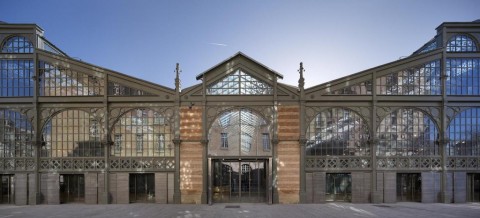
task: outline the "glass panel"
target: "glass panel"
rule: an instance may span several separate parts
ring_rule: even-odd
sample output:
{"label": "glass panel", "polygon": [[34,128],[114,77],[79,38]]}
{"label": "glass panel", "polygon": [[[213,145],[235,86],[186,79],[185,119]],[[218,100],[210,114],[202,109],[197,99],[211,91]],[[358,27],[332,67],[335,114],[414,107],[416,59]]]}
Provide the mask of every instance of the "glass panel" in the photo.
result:
{"label": "glass panel", "polygon": [[440,155],[439,148],[437,141],[439,136],[437,127],[431,118],[421,111],[413,109],[399,109],[387,115],[381,122],[378,128],[377,135],[379,139],[377,149],[377,156],[427,156]]}
{"label": "glass panel", "polygon": [[437,95],[441,94],[440,71],[440,60],[436,60],[419,66],[406,69],[383,76],[376,79],[377,88],[376,91],[378,95]]}
{"label": "glass panel", "polygon": [[[115,124],[112,133],[113,147],[111,150],[111,156],[134,157],[141,157],[164,156],[173,157],[174,153],[172,129],[172,125],[166,115],[149,109],[134,109],[123,114]],[[160,116],[165,120],[162,122],[154,122]]]}
{"label": "glass panel", "polygon": [[471,108],[466,110],[455,116],[455,117],[450,123],[447,130],[449,140],[447,146],[447,154],[450,156],[480,156],[480,108]]}
{"label": "glass panel", "polygon": [[207,94],[212,95],[268,95],[273,93],[273,88],[268,84],[257,79],[240,69],[213,84],[208,86],[207,90]]}
{"label": "glass panel", "polygon": [[5,42],[2,46],[2,53],[33,53],[33,46],[31,42],[26,38],[22,36],[14,36],[5,41]]}
{"label": "glass panel", "polygon": [[15,198],[14,191],[14,175],[13,175],[3,174],[5,175],[0,175],[0,204],[13,204],[15,203],[14,196]]}
{"label": "glass panel", "polygon": [[20,113],[15,111],[5,110],[0,110],[0,157],[35,157],[34,148],[34,138],[35,134],[32,126],[28,118],[24,115]]}
{"label": "glass panel", "polygon": [[446,72],[447,78],[446,83],[447,95],[480,95],[480,58],[448,58],[446,61]]}
{"label": "glass panel", "polygon": [[368,142],[368,126],[360,116],[356,113],[347,109],[337,108],[330,108],[319,113],[311,122],[307,130],[307,140],[306,155],[323,156],[335,155],[348,156],[365,156],[370,154]]}
{"label": "glass panel", "polygon": [[84,203],[85,201],[85,186],[84,175],[82,174],[62,174],[64,175],[60,175],[60,203]]}
{"label": "glass panel", "polygon": [[103,95],[104,91],[103,80],[104,82],[103,75],[98,74],[94,76],[84,73],[62,68],[40,60],[39,65],[40,79],[39,83],[40,87],[39,90],[41,96],[94,96]]}
{"label": "glass panel", "polygon": [[152,96],[154,95],[150,93],[145,91],[129,87],[125,85],[115,82],[108,81],[108,95],[111,96]]}
{"label": "glass panel", "polygon": [[345,173],[327,173],[326,176],[326,201],[336,201],[351,202],[351,182],[351,174]]}
{"label": "glass panel", "polygon": [[327,95],[371,95],[372,93],[372,82],[370,81],[364,81],[344,88],[327,93]]}
{"label": "glass panel", "polygon": [[16,97],[33,96],[33,87],[34,83],[33,78],[34,77],[33,62],[32,60],[0,60],[0,97]]}
{"label": "glass panel", "polygon": [[400,173],[398,174],[397,175],[397,201],[400,202],[421,202],[421,175],[418,173]]}
{"label": "glass panel", "polygon": [[137,203],[141,202],[146,203],[155,203],[155,178],[153,173],[146,173],[144,174],[130,174],[129,177],[129,195],[130,203]]}
{"label": "glass panel", "polygon": [[266,172],[266,160],[246,160],[242,161],[236,160],[213,160],[213,169],[212,199],[214,203],[223,203],[246,202],[250,203],[265,202],[266,200]]}
{"label": "glass panel", "polygon": [[101,128],[97,128],[97,134],[92,135],[91,133],[92,125],[103,125],[95,119],[91,117],[89,113],[81,110],[66,110],[57,114],[48,121],[43,130],[43,140],[45,144],[41,149],[41,153],[42,157],[99,157],[104,156],[104,150],[101,142],[102,136]]}
{"label": "glass panel", "polygon": [[249,110],[245,109],[235,110],[226,112],[220,115],[213,123],[209,133],[209,155],[224,156],[247,156],[270,155],[272,151],[263,149],[263,142],[269,134],[269,129],[265,120],[261,117]]}
{"label": "glass panel", "polygon": [[467,175],[467,202],[480,202],[480,173],[470,173],[468,174]]}
{"label": "glass panel", "polygon": [[448,42],[447,43],[447,52],[473,52],[477,51],[477,49],[475,41],[470,37],[466,35],[460,34],[462,35],[456,35],[450,38]]}

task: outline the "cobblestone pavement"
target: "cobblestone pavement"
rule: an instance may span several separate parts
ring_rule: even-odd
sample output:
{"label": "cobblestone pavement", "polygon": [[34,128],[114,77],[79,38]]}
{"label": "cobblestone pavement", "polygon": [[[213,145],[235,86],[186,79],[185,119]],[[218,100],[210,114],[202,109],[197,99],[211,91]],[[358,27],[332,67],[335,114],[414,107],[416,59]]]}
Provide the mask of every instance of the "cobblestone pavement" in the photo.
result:
{"label": "cobblestone pavement", "polygon": [[228,218],[239,217],[252,217],[259,218],[266,217],[279,218],[283,217],[288,218],[317,217],[388,217],[397,218],[416,217],[420,218],[425,217],[433,218],[462,217],[480,218],[480,203],[454,204],[433,204],[411,203],[377,204],[325,203],[327,204],[298,204],[278,205],[254,204],[227,204],[201,205],[173,205],[151,204],[103,205],[70,204],[62,205],[48,205],[26,206],[0,205],[0,218],[35,217],[63,217],[67,218],[82,217],[109,217],[113,218],[130,217],[150,217],[183,218],[218,217],[224,217]]}

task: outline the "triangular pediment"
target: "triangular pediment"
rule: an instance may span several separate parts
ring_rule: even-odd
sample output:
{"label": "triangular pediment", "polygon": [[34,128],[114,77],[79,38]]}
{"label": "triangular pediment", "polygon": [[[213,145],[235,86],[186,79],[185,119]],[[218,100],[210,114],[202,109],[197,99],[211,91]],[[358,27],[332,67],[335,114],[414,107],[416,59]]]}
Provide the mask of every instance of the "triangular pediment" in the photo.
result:
{"label": "triangular pediment", "polygon": [[[205,94],[210,95],[272,95],[273,93],[274,85],[277,79],[283,79],[282,75],[240,52],[233,56],[226,60],[225,60],[197,76],[197,80],[202,80],[205,84]],[[189,95],[196,96],[203,95],[203,87],[202,84],[187,88],[181,95]],[[290,95],[284,90],[277,89],[277,94],[282,95]]]}

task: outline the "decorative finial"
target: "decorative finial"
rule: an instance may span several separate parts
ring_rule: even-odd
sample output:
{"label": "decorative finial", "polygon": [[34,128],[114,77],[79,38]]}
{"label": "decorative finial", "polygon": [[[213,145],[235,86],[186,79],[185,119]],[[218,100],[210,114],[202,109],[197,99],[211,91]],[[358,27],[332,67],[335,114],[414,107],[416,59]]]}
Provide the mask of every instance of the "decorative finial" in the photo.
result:
{"label": "decorative finial", "polygon": [[175,74],[176,72],[175,85],[177,90],[180,91],[180,75],[181,69],[180,71],[179,63],[176,63]]}
{"label": "decorative finial", "polygon": [[304,83],[305,80],[303,76],[303,72],[305,71],[303,67],[303,62],[300,62],[300,69],[298,71],[300,74],[300,78],[298,82],[299,82],[299,88],[302,89],[303,89],[304,85],[305,81]]}

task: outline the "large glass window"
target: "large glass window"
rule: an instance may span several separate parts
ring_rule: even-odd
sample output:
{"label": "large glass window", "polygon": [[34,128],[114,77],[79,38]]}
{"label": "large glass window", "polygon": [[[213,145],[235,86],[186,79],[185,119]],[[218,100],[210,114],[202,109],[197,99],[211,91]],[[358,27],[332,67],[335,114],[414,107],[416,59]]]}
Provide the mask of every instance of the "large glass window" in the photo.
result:
{"label": "large glass window", "polygon": [[446,71],[447,79],[446,83],[447,95],[480,95],[480,58],[448,58],[446,61]]}
{"label": "large glass window", "polygon": [[450,123],[448,127],[448,135],[449,141],[447,145],[447,154],[451,156],[480,156],[480,108],[471,108],[463,111],[454,118]]}
{"label": "large glass window", "polygon": [[40,96],[94,96],[103,95],[104,91],[103,81],[104,79],[97,76],[90,75],[85,73],[78,72],[73,70],[67,69],[62,68],[43,61],[39,61],[40,81]]}
{"label": "large glass window", "polygon": [[34,73],[32,60],[0,60],[0,97],[14,97],[33,96],[33,89],[34,83],[33,79]]}
{"label": "large glass window", "polygon": [[225,112],[218,117],[213,123],[209,133],[209,154],[219,156],[238,156],[240,155],[245,156],[270,155],[270,150],[264,148],[264,142],[269,135],[269,129],[267,123],[263,118],[252,111],[247,109],[241,109],[239,110],[234,110]]}
{"label": "large glass window", "polygon": [[325,156],[333,155],[342,156],[361,156],[370,155],[369,146],[367,142],[368,138],[368,126],[360,116],[351,110],[339,108],[331,108],[321,112],[311,121],[307,131],[307,140],[306,155]]}
{"label": "large glass window", "polygon": [[101,143],[101,128],[98,128],[101,124],[87,112],[80,110],[67,110],[59,113],[54,116],[48,121],[43,130],[43,134],[44,146],[42,146],[41,151],[42,157],[97,157],[104,156],[104,150]]}
{"label": "large glass window", "polygon": [[33,128],[31,124],[26,116],[18,112],[9,110],[0,110],[0,157],[31,157],[35,156],[33,147],[34,145],[34,132]]}
{"label": "large glass window", "polygon": [[207,90],[207,94],[212,95],[267,95],[273,93],[273,88],[268,84],[253,77],[239,68],[238,70],[222,79],[213,84],[208,86]]}
{"label": "large glass window", "polygon": [[326,94],[333,95],[371,95],[372,93],[372,84],[371,80],[367,81],[366,81],[355,84],[344,88],[333,91]]}
{"label": "large glass window", "polygon": [[22,36],[13,36],[8,39],[3,43],[2,48],[2,53],[33,53],[33,48],[34,50],[32,43],[26,38]]}
{"label": "large glass window", "polygon": [[426,156],[439,155],[438,136],[438,130],[435,124],[431,118],[421,111],[415,109],[403,108],[404,109],[399,109],[387,115],[380,123],[377,133],[378,137],[377,156]]}
{"label": "large glass window", "polygon": [[[148,109],[135,109],[129,111],[120,117],[114,126],[112,134],[114,142],[114,148],[110,150],[112,156],[133,157],[170,156],[174,156],[174,147],[172,141],[172,125],[164,114]],[[164,122],[162,123],[154,121],[160,116],[164,118]]]}
{"label": "large glass window", "polygon": [[149,96],[154,95],[145,91],[129,87],[125,85],[115,82],[108,81],[108,95],[113,96]]}
{"label": "large glass window", "polygon": [[377,91],[376,91],[378,95],[437,95],[441,94],[440,72],[440,60],[429,62],[419,66],[405,69],[377,78],[376,85],[377,83]]}
{"label": "large glass window", "polygon": [[459,34],[452,37],[451,37],[447,43],[447,52],[473,52],[477,51],[477,48],[475,42],[472,38],[468,36],[463,34]]}

